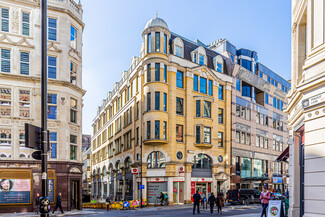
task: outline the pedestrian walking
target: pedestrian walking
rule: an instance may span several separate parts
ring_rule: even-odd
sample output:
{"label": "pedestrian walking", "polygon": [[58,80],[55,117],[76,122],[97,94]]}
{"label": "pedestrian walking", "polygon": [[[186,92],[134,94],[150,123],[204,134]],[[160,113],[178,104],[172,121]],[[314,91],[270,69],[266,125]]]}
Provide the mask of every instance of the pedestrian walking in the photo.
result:
{"label": "pedestrian walking", "polygon": [[210,205],[210,211],[211,215],[213,215],[214,205],[216,199],[212,191],[208,199],[208,201]]}
{"label": "pedestrian walking", "polygon": [[205,195],[204,193],[203,193],[199,196],[201,196],[201,204],[203,210],[204,208],[205,199],[204,201],[205,198],[206,200]]}
{"label": "pedestrian walking", "polygon": [[270,198],[270,193],[264,185],[263,190],[260,195],[261,202],[262,206],[262,212],[261,217],[263,217],[264,214],[265,216],[266,217],[267,217],[267,209]]}
{"label": "pedestrian walking", "polygon": [[218,209],[218,215],[219,213],[222,214],[222,207],[224,207],[224,202],[223,193],[221,192],[219,192],[217,198],[216,202]]}
{"label": "pedestrian walking", "polygon": [[64,214],[61,203],[61,195],[63,194],[59,193],[57,198],[56,205],[53,211],[52,210],[52,215],[54,215],[54,211],[55,212],[57,208],[60,208],[61,213]]}
{"label": "pedestrian walking", "polygon": [[108,196],[106,199],[107,212],[109,210],[110,204],[110,200]]}
{"label": "pedestrian walking", "polygon": [[36,214],[39,214],[40,210],[40,197],[39,193],[37,193],[35,199],[36,210],[35,211]]}
{"label": "pedestrian walking", "polygon": [[197,213],[200,213],[199,207],[200,201],[200,197],[201,199],[199,192],[198,194],[199,190],[197,190],[195,194],[193,196],[194,203],[193,210],[193,215],[195,215],[195,209],[197,206]]}

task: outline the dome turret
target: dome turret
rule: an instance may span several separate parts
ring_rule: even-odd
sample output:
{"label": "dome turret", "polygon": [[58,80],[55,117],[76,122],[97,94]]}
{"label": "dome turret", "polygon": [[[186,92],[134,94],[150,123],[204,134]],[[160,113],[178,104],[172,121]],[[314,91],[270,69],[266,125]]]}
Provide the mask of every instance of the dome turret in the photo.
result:
{"label": "dome turret", "polygon": [[162,19],[158,17],[156,17],[151,19],[150,19],[147,23],[144,29],[146,29],[152,27],[162,27],[167,29],[168,31],[168,26],[166,22]]}

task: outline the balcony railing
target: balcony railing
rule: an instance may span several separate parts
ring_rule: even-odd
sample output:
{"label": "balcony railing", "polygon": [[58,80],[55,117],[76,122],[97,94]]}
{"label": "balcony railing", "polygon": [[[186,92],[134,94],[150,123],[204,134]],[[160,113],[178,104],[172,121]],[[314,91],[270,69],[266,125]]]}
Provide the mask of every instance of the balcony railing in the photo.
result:
{"label": "balcony railing", "polygon": [[81,5],[77,4],[74,0],[48,0],[49,3],[52,3],[64,6],[73,9],[73,11],[74,11],[81,15],[82,13],[82,9]]}

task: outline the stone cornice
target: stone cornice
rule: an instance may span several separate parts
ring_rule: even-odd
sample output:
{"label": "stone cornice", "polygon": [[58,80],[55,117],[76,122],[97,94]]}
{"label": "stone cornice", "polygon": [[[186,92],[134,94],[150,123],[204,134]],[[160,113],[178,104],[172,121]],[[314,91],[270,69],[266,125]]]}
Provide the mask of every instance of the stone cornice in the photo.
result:
{"label": "stone cornice", "polygon": [[[0,78],[4,78],[16,80],[21,80],[35,82],[40,82],[40,77],[32,76],[27,76],[15,74],[7,73],[0,73]],[[60,85],[71,88],[80,93],[81,93],[83,96],[86,92],[87,91],[77,86],[70,83],[70,82],[58,80],[50,79],[49,81],[48,79],[48,84]]]}

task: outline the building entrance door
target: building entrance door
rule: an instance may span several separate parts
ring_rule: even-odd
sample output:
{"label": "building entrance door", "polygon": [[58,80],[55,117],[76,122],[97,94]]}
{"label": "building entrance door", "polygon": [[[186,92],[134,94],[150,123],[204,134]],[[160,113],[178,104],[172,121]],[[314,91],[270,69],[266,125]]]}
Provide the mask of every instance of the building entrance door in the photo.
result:
{"label": "building entrance door", "polygon": [[173,185],[173,200],[175,204],[184,204],[184,182],[174,182]]}
{"label": "building entrance door", "polygon": [[79,181],[75,180],[71,180],[70,183],[70,205],[71,209],[80,209],[78,205],[79,205],[79,183],[80,185]]}

